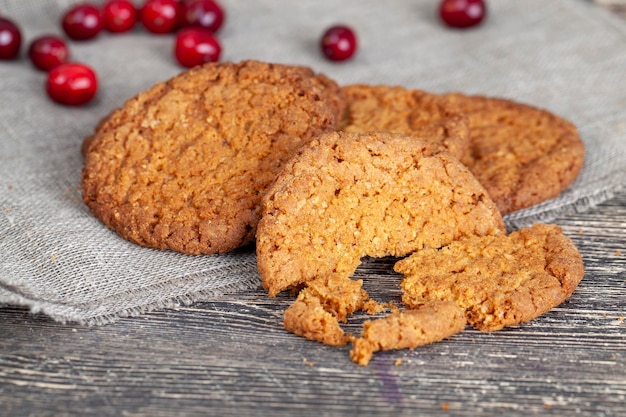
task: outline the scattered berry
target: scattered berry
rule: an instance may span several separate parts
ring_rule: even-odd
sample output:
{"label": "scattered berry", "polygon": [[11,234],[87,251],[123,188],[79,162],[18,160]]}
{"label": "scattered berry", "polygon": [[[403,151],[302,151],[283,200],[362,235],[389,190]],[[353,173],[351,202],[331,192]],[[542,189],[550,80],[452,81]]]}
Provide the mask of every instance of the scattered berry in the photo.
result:
{"label": "scattered berry", "polygon": [[101,12],[97,7],[90,3],[81,3],[70,8],[64,15],[62,21],[62,27],[69,38],[76,40],[86,40],[91,39],[99,34],[103,27]]}
{"label": "scattered berry", "polygon": [[343,61],[348,59],[357,51],[357,39],[353,30],[347,26],[337,25],[326,30],[322,36],[320,45],[323,53],[327,58],[333,61]]}
{"label": "scattered berry", "polygon": [[173,32],[177,29],[180,18],[182,5],[176,0],[147,0],[141,9],[140,14],[141,21],[147,30],[152,33],[159,34],[169,33]]}
{"label": "scattered berry", "polygon": [[96,94],[98,87],[98,83],[96,75],[93,69],[84,64],[78,63],[66,63],[58,66],[49,72],[48,76],[46,89],[48,94],[51,99],[59,103],[72,106],[76,106],[84,104],[90,101]]}
{"label": "scattered berry", "polygon": [[103,25],[106,30],[113,33],[118,33],[130,31],[134,26],[137,20],[137,10],[134,5],[130,0],[108,0],[103,7]]}
{"label": "scattered berry", "polygon": [[202,27],[214,33],[218,31],[222,25],[224,20],[224,12],[222,7],[214,0],[191,0],[184,3],[181,18],[181,25],[185,27],[189,26],[194,27]]}
{"label": "scattered berry", "polygon": [[22,38],[21,33],[17,25],[9,19],[0,17],[0,60],[6,60],[15,59],[19,55]]}
{"label": "scattered berry", "polygon": [[221,51],[221,47],[217,39],[208,30],[200,28],[187,28],[182,30],[177,34],[174,53],[177,60],[181,65],[188,68],[208,62],[215,62],[219,60]]}
{"label": "scattered berry", "polygon": [[50,35],[43,35],[33,40],[29,47],[28,54],[29,58],[35,67],[43,71],[49,71],[58,66],[69,61],[69,49],[65,41],[58,36]]}
{"label": "scattered berry", "polygon": [[443,0],[440,4],[439,13],[442,20],[450,27],[465,28],[477,25],[482,22],[486,15],[486,6],[484,0]]}

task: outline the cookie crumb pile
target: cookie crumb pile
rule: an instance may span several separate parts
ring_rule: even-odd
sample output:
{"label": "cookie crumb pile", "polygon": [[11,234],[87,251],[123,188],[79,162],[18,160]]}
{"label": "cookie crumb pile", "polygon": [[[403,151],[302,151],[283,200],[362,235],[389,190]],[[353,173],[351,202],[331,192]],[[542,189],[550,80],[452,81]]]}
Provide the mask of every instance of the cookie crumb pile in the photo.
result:
{"label": "cookie crumb pile", "polygon": [[[397,86],[359,84],[344,86],[306,67],[250,61],[235,63],[212,63],[191,69],[136,96],[103,120],[83,145],[85,160],[82,177],[83,199],[94,215],[124,238],[143,246],[197,255],[223,253],[254,242],[262,285],[271,297],[287,289],[298,294],[284,314],[284,327],[294,334],[332,346],[352,345],[349,356],[359,365],[367,365],[376,351],[412,348],[453,336],[468,325],[487,332],[529,321],[565,301],[584,276],[582,257],[558,226],[541,224],[507,234],[501,215],[553,198],[574,180],[583,164],[584,147],[573,125],[550,112],[508,100],[451,93],[439,95]],[[364,257],[399,257],[394,269],[401,274],[402,305],[373,301],[352,274]],[[341,326],[358,310],[371,314],[390,313],[365,322],[360,335],[346,334]]]}

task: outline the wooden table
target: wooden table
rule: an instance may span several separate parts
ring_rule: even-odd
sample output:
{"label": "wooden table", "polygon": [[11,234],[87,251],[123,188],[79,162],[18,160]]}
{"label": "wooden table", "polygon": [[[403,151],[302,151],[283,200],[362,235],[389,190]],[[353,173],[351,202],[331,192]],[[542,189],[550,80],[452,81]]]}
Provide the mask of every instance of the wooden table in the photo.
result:
{"label": "wooden table", "polygon": [[[281,328],[282,313],[292,299],[286,295],[270,300],[262,290],[239,293],[177,309],[159,311],[100,327],[65,326],[15,307],[0,307],[0,416],[116,415],[121,416],[209,415],[232,416],[430,415],[477,416],[495,415],[626,416],[626,191],[589,212],[565,216],[556,221],[581,250],[586,268],[586,276],[569,301],[532,322],[490,334],[468,329],[451,339],[413,350],[378,353],[367,368],[351,363],[347,348],[332,348],[291,335]],[[390,273],[392,259],[367,261],[356,273],[367,278],[365,286],[376,299],[398,299],[398,277]],[[365,316],[357,316],[348,328],[356,332]]]}

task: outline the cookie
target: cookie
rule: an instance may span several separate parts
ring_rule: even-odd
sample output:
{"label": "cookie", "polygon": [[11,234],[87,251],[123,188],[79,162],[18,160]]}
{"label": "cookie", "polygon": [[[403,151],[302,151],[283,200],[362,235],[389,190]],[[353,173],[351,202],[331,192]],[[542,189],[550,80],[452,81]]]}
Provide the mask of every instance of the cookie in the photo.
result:
{"label": "cookie", "polygon": [[383,318],[366,321],[363,325],[364,329],[360,337],[352,339],[353,347],[350,353],[351,359],[361,365],[367,366],[374,352],[383,350],[406,349],[436,342],[453,335],[463,330],[466,323],[464,310],[455,303],[450,301],[436,301],[429,302],[414,309],[394,312]]}
{"label": "cookie", "polygon": [[226,252],[253,241],[258,220],[261,196],[292,152],[322,132],[336,129],[343,107],[342,92],[333,81],[304,67],[248,61],[237,63],[211,63],[191,69],[153,87],[131,99],[99,124],[94,134],[85,141],[83,148],[85,159],[82,177],[83,199],[95,215],[124,238],[146,247],[172,250],[188,254],[209,254]]}
{"label": "cookie", "polygon": [[533,227],[514,232],[509,235],[489,236],[473,236],[460,239],[440,249],[423,249],[396,263],[394,269],[405,276],[401,283],[403,294],[403,301],[408,307],[419,306],[427,300],[441,300],[454,301],[465,310],[468,323],[481,331],[492,331],[531,320],[560,304],[570,296],[584,275],[583,261],[577,249],[556,225],[537,224]]}
{"label": "cookie", "polygon": [[342,346],[347,343],[348,338],[340,327],[339,322],[345,322],[350,314],[361,309],[368,297],[366,292],[362,288],[362,280],[352,280],[347,277],[340,277],[336,275],[315,279],[308,282],[306,288],[301,290],[295,302],[284,313],[284,325],[285,329],[297,335],[333,346]]}
{"label": "cookie", "polygon": [[301,291],[309,293],[320,300],[325,309],[340,321],[345,322],[348,316],[354,312],[360,310],[368,299],[368,293],[362,288],[363,280],[353,280],[348,277],[335,274],[317,278],[307,282],[306,288]]}
{"label": "cookie", "polygon": [[335,276],[351,277],[363,257],[403,256],[425,247],[438,248],[464,236],[505,234],[501,215],[482,187],[465,167],[448,153],[429,154],[427,145],[412,137],[388,133],[331,132],[322,135],[299,150],[280,172],[274,184],[269,187],[262,204],[262,217],[258,225],[256,245],[258,269],[265,289],[273,296],[281,291],[321,277]]}
{"label": "cookie", "polygon": [[431,153],[443,150],[449,152],[457,158],[462,158],[468,151],[470,134],[468,120],[463,114],[450,110],[440,96],[419,90],[409,89],[397,86],[355,84],[341,87],[346,99],[346,109],[341,123],[340,130],[351,132],[359,132],[380,131],[405,134],[409,136],[415,136],[430,146]]}
{"label": "cookie", "polygon": [[296,335],[332,346],[343,346],[347,344],[348,339],[340,325],[336,316],[324,309],[321,300],[307,291],[301,291],[296,300],[285,312],[284,317],[284,325],[286,330]]}
{"label": "cookie", "polygon": [[468,154],[461,159],[487,190],[490,196],[495,202],[502,214],[513,212],[537,204],[554,197],[570,185],[580,172],[584,161],[584,145],[574,125],[568,121],[548,111],[506,99],[478,96],[470,96],[457,93],[442,96],[449,108],[462,113],[468,117],[471,136]]}

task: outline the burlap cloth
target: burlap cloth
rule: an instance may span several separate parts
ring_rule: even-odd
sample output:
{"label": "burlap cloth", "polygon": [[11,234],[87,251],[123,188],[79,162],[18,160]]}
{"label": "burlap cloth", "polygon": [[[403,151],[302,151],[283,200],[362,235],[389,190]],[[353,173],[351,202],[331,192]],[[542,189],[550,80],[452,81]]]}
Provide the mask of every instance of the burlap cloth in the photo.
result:
{"label": "burlap cloth", "polygon": [[[435,14],[436,0],[399,0],[309,1],[269,0],[257,1],[223,0],[228,22],[219,34],[223,44],[223,60],[253,59],[309,65],[344,84],[358,82],[396,84],[437,92],[458,91],[506,97],[544,107],[575,122],[587,147],[586,165],[577,181],[558,198],[506,217],[508,225],[513,228],[553,219],[555,215],[584,210],[610,197],[624,182],[626,170],[626,22],[583,0],[499,0],[489,2],[489,16],[484,25],[471,31],[451,30],[441,25]],[[74,59],[94,66],[102,84],[97,100],[84,108],[69,108],[53,104],[44,93],[45,74],[35,71],[25,57],[25,45],[20,61],[0,63],[0,303],[22,305],[60,321],[100,325],[120,317],[259,286],[253,249],[247,248],[232,254],[196,257],[143,248],[124,241],[94,218],[82,202],[79,186],[82,163],[80,143],[102,117],[136,93],[181,71],[172,58],[173,36],[151,36],[140,28],[127,35],[101,34],[95,41],[70,43]],[[26,44],[39,34],[60,32],[60,17],[72,0],[1,0],[0,13],[21,24]],[[356,28],[361,42],[358,56],[350,62],[335,64],[322,60],[318,50],[318,37],[327,26],[341,21]]]}

